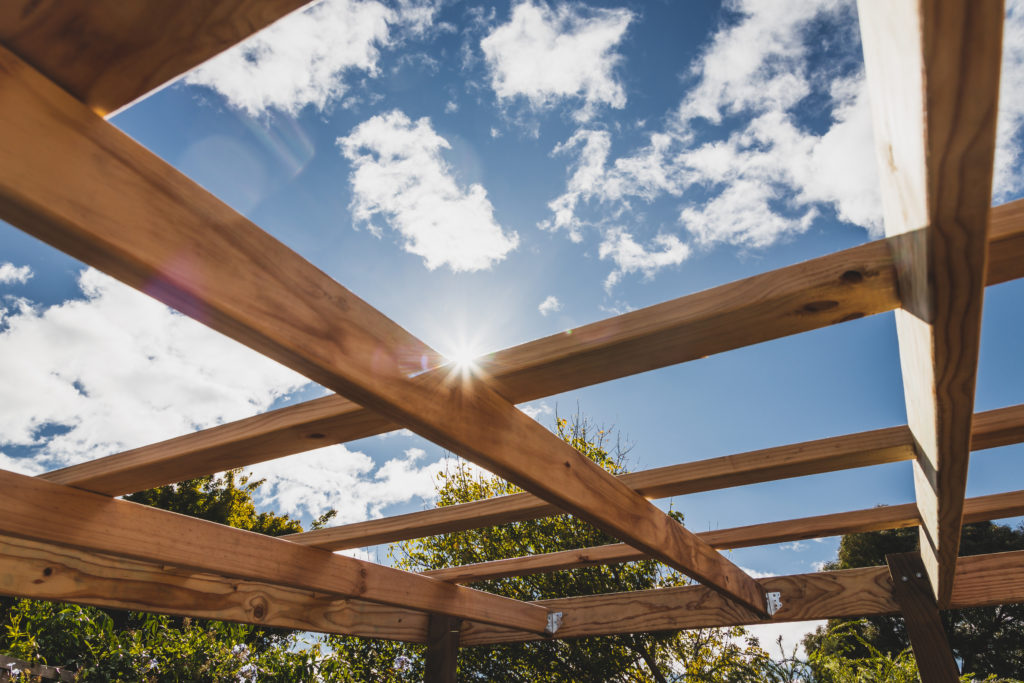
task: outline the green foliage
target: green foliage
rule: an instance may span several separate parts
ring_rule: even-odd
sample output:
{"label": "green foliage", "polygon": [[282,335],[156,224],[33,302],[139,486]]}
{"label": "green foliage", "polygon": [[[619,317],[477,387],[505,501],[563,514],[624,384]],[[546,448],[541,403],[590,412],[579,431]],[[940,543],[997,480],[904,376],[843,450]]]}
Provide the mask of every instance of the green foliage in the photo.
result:
{"label": "green foliage", "polygon": [[[988,676],[995,680],[1007,681],[1024,671],[1024,605],[1000,605],[1002,606],[945,611],[942,616],[954,655],[962,661],[962,669],[977,678]],[[902,616],[877,616],[850,623],[830,621],[828,627],[808,636],[805,645],[816,673],[824,681],[846,681],[842,676],[829,678],[831,670],[839,671],[849,663],[872,658],[896,661],[902,658],[913,662]],[[918,546],[918,528],[908,528],[847,535],[841,539],[837,561],[825,565],[829,570],[884,565],[886,554],[914,551]],[[1013,529],[1007,526],[984,522],[964,526],[961,541],[961,556],[1024,549],[1024,528]],[[820,663],[826,661],[832,662],[830,670]]]}

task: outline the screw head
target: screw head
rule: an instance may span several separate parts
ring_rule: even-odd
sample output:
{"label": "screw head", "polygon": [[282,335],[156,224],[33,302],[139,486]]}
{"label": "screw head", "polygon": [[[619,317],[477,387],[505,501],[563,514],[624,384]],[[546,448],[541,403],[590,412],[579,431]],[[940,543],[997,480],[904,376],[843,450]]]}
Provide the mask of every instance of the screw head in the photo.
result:
{"label": "screw head", "polygon": [[901,579],[903,582],[907,582],[909,580],[907,576],[902,576]]}

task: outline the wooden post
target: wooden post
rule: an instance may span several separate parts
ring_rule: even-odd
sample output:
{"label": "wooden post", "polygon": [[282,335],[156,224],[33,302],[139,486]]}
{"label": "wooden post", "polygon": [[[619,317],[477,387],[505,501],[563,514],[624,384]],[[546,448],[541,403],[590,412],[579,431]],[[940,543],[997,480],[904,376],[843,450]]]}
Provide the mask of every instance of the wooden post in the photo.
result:
{"label": "wooden post", "polygon": [[429,619],[426,658],[425,683],[456,683],[456,678],[461,619],[438,614],[431,614]]}
{"label": "wooden post", "polygon": [[955,683],[960,678],[920,553],[887,554],[886,558],[893,584],[893,595],[899,606],[906,623],[906,628],[918,666],[922,683]]}

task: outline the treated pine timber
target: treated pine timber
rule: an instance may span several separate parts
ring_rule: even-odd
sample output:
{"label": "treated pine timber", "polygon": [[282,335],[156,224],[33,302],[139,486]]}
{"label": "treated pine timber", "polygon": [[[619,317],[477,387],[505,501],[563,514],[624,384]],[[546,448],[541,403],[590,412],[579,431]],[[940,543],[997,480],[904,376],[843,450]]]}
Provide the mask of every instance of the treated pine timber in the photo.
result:
{"label": "treated pine timber", "polygon": [[[921,523],[915,503],[882,507],[704,532],[697,535],[718,550],[730,549],[889,529],[917,526]],[[612,544],[601,546],[520,557],[426,571],[425,576],[456,583],[465,583],[584,567],[651,559],[646,555],[625,544]],[[1024,515],[1024,490],[973,498],[965,500],[964,523],[969,523]]]}
{"label": "treated pine timber", "polygon": [[900,607],[922,683],[956,683],[959,679],[959,673],[919,552],[888,554],[886,560],[893,585],[893,595]]}
{"label": "treated pine timber", "polygon": [[424,683],[456,683],[460,628],[461,620],[442,615],[431,615],[429,619],[425,664]]}
{"label": "treated pine timber", "polygon": [[543,632],[546,627],[546,610],[533,605],[461,587],[414,574],[210,522],[13,473],[0,471],[0,488],[3,492],[3,513],[0,517],[0,534],[189,569],[402,607],[502,624]]}
{"label": "treated pine timber", "polygon": [[411,642],[425,642],[428,615],[424,612],[339,597],[330,594],[223,576],[190,572],[184,569],[75,549],[62,545],[3,536],[0,540],[0,594],[38,599],[70,602],[117,609],[128,609],[292,629]]}
{"label": "treated pine timber", "polygon": [[896,316],[908,420],[919,450],[914,479],[920,515],[922,557],[940,608],[948,604],[953,586],[966,480],[986,269],[987,237],[993,169],[1004,9],[1002,0],[861,0],[859,7],[862,40],[880,170],[886,235],[900,237],[893,241],[901,304]]}
{"label": "treated pine timber", "polygon": [[6,0],[0,4],[0,43],[102,116],[113,113],[305,4],[310,0],[177,0],[170,2],[150,0]]}
{"label": "treated pine timber", "polygon": [[[562,624],[553,637],[563,638],[767,623],[751,621],[747,615],[711,591],[699,586],[681,587],[548,600],[535,603],[563,613]],[[772,617],[772,622],[858,617],[899,613],[899,605],[893,596],[888,568],[883,566],[759,579],[762,590],[781,592],[782,609]],[[958,558],[956,583],[950,605],[952,609],[1024,602],[1024,551],[1009,552]],[[527,635],[497,627],[464,622],[461,640],[463,646],[538,640],[545,636]]]}
{"label": "treated pine timber", "polygon": [[[517,403],[545,396],[543,392],[560,393],[629,374],[617,356],[628,340],[632,362],[646,361],[646,365],[632,367],[632,371],[644,371],[695,358],[691,330],[702,325],[702,306],[694,304],[694,298],[718,298],[714,314],[721,331],[744,325],[745,300],[736,294],[746,289],[777,294],[762,301],[760,305],[805,326],[799,329],[768,323],[765,341],[780,330],[797,332],[815,329],[834,321],[825,310],[807,310],[806,302],[838,300],[841,310],[859,309],[867,315],[884,304],[886,311],[899,304],[892,288],[890,252],[865,245],[832,255],[795,267],[785,268],[736,283],[626,314],[627,325],[620,316],[499,352],[480,361],[507,398]],[[336,394],[41,475],[49,480],[111,495],[120,495],[321,447],[383,433],[398,427],[395,423]],[[1024,276],[1024,199],[993,209],[990,236],[989,285]],[[860,283],[846,282],[828,292],[826,281],[834,281],[836,274],[850,272],[851,264],[857,272],[870,274]],[[664,341],[664,354],[657,359],[638,352],[651,336]],[[592,359],[592,371],[585,376],[565,371],[584,353]],[[706,339],[706,355],[726,351],[736,342],[725,332],[716,345]],[[550,374],[538,374],[544,388],[526,382],[543,368]],[[779,305],[787,299],[805,302],[795,308]],[[891,273],[884,278],[870,276],[874,271]]]}
{"label": "treated pine timber", "polygon": [[765,611],[764,596],[745,572],[669,518],[666,514],[510,404],[478,378],[455,371],[407,377],[400,360],[406,351],[395,337],[396,325],[289,249],[106,122],[5,49],[0,52],[0,216],[33,235],[372,410],[593,523],[615,537],[647,551],[679,571],[721,591],[758,614]]}

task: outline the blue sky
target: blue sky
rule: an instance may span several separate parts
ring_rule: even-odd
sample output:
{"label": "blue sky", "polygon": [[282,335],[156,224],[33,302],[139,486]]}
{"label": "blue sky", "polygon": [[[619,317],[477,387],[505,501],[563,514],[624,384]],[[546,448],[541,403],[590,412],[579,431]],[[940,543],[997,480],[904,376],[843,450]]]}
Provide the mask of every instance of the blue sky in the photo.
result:
{"label": "blue sky", "polygon": [[[879,199],[855,8],[842,0],[694,2],[478,3],[441,0],[329,0],[290,17],[110,119],[116,125],[425,341],[448,355],[488,352],[875,239],[881,234]],[[0,426],[0,467],[31,473],[79,462],[320,395],[320,388],[0,223]],[[538,401],[523,407],[545,424],[576,410],[622,433],[636,470],[905,423],[894,326],[889,313]],[[348,522],[427,507],[443,452],[413,435],[398,432],[254,467],[268,481],[263,505],[309,520],[331,506]],[[911,467],[905,463],[676,498],[690,528],[702,530],[912,501]],[[1024,402],[1024,364],[1019,360],[1023,286],[1010,282],[987,290],[977,400],[979,411]],[[1008,1],[995,196],[997,204],[1022,195],[1021,125],[1024,120],[1024,2]],[[835,555],[836,539],[734,551],[733,560],[759,573],[808,572]],[[969,496],[1021,488],[1020,447],[978,454],[970,466]]]}

